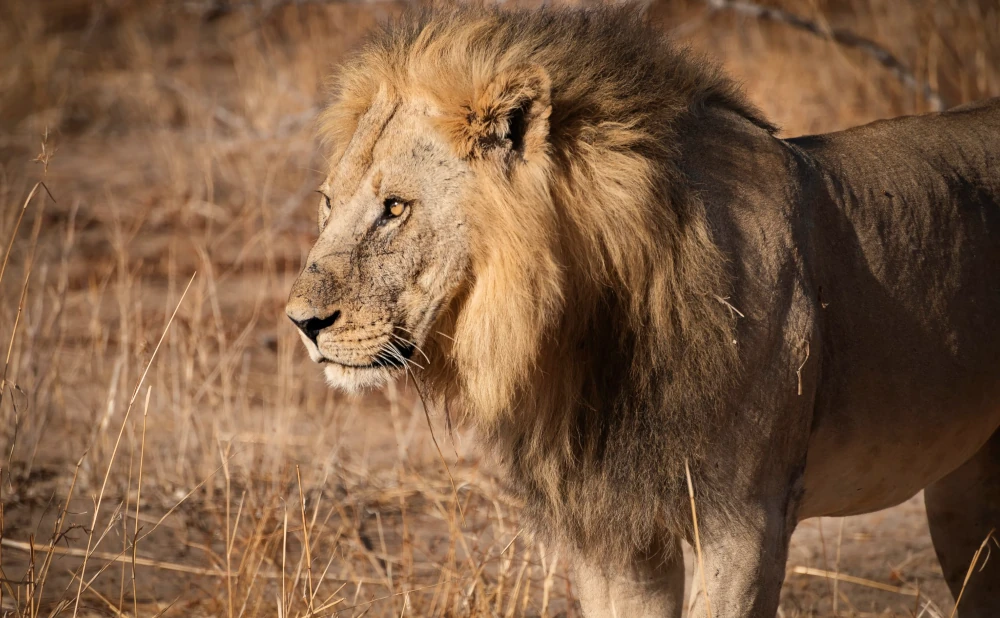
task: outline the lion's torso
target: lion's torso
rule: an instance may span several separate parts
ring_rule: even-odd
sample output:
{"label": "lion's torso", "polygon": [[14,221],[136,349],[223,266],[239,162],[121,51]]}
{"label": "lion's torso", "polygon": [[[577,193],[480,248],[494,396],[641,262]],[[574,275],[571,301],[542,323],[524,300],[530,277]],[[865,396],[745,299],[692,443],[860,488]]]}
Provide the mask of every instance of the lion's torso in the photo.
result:
{"label": "lion's torso", "polygon": [[732,304],[746,315],[739,327],[745,365],[753,367],[745,381],[749,414],[760,414],[761,443],[785,444],[791,455],[806,448],[797,518],[860,513],[897,504],[967,461],[1000,425],[1000,99],[983,104],[947,113],[883,121],[838,133],[780,141],[734,117],[705,132],[694,127],[685,167],[704,197],[713,228],[734,269]]}
{"label": "lion's torso", "polygon": [[799,142],[804,151],[820,164],[830,202],[820,202],[812,240],[815,279],[824,292],[819,324],[825,350],[806,476],[806,499],[802,511],[845,513],[876,509],[900,501],[959,466],[985,442],[1000,423],[1000,100],[970,110],[878,123],[832,136],[824,143]]}

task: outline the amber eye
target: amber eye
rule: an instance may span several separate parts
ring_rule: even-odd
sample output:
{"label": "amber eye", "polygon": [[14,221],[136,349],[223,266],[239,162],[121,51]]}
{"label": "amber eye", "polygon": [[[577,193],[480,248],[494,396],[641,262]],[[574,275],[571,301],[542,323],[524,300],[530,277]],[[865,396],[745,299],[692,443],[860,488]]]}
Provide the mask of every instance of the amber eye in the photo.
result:
{"label": "amber eye", "polygon": [[401,216],[405,212],[406,202],[396,197],[389,197],[384,202],[384,216],[393,218]]}

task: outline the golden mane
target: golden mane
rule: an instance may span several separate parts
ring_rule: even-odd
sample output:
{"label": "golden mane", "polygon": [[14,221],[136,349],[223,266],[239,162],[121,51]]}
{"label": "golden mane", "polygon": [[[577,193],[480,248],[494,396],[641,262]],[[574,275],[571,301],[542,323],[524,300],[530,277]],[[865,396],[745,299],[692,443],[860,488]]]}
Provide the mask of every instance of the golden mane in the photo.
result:
{"label": "golden mane", "polygon": [[383,27],[341,70],[334,82],[334,102],[321,117],[321,132],[336,163],[353,136],[359,120],[379,91],[410,101],[424,101],[440,113],[440,127],[459,155],[484,166],[501,164],[481,151],[482,136],[506,109],[528,102],[530,157],[471,198],[468,210],[474,252],[468,285],[454,301],[426,347],[432,361],[424,377],[436,395],[455,401],[501,461],[507,482],[546,531],[562,530],[574,546],[613,560],[650,545],[663,528],[684,532],[688,513],[680,507],[685,459],[698,460],[718,423],[719,398],[735,375],[734,317],[724,303],[729,287],[726,265],[714,243],[699,197],[676,167],[675,143],[685,123],[710,109],[731,111],[770,131],[774,130],[717,68],[669,44],[657,30],[627,9],[515,11],[467,7],[413,14]]}

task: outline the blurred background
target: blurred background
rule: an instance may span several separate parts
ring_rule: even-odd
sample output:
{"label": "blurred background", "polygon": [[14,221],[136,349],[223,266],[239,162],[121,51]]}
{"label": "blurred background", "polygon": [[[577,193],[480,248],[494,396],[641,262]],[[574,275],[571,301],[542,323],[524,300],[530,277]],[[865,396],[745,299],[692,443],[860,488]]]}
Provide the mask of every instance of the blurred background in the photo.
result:
{"label": "blurred background", "polygon": [[[0,9],[0,286],[0,616],[578,616],[564,556],[519,532],[518,505],[507,500],[465,432],[449,432],[439,414],[430,417],[445,460],[432,447],[427,419],[411,386],[400,383],[361,399],[342,397],[325,388],[320,371],[309,362],[282,310],[287,291],[315,235],[314,190],[323,179],[324,162],[314,137],[314,117],[324,100],[324,77],[373,25],[405,9],[404,1],[214,0],[2,0]],[[765,3],[648,0],[643,9],[679,42],[719,60],[786,136],[835,130],[878,119],[1000,95],[1000,3],[996,0],[760,0]],[[936,566],[919,496],[895,509],[862,517],[804,522],[794,537],[780,616],[948,616],[953,604]]]}

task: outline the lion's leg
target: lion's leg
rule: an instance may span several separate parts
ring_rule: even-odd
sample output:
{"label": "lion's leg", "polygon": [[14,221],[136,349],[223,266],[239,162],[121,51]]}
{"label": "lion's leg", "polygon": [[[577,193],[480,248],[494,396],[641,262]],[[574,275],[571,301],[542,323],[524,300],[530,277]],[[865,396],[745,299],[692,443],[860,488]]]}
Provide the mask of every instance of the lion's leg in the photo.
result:
{"label": "lion's leg", "polygon": [[[774,618],[778,609],[781,589],[784,579],[790,531],[783,509],[760,510],[757,517],[749,517],[743,521],[723,521],[717,526],[706,525],[702,532],[702,544],[705,578],[708,589],[707,601],[710,605],[712,618]],[[702,591],[700,570],[696,563],[692,579],[694,606],[689,616],[701,618],[706,615],[706,598]],[[747,515],[756,509],[748,507]]]}
{"label": "lion's leg", "polygon": [[584,561],[577,562],[574,569],[575,585],[585,618],[635,617],[640,618],[680,618],[683,604],[684,578],[683,556],[678,542],[669,552],[659,552],[653,556],[636,559],[628,567],[621,569],[609,569],[603,565]]}
{"label": "lion's leg", "polygon": [[[952,473],[925,489],[925,500],[932,539],[946,580],[956,598],[961,591],[973,557],[991,530],[995,530],[995,538],[1000,544],[1000,431],[998,431],[973,458]],[[962,595],[958,609],[960,618],[1000,617],[1000,545],[990,542],[991,547],[984,549]],[[993,556],[986,560],[987,554],[991,549]]]}

